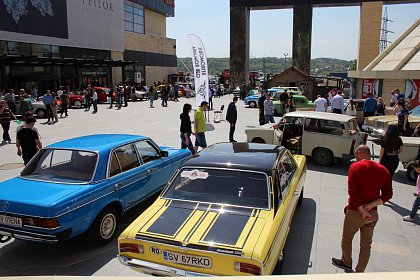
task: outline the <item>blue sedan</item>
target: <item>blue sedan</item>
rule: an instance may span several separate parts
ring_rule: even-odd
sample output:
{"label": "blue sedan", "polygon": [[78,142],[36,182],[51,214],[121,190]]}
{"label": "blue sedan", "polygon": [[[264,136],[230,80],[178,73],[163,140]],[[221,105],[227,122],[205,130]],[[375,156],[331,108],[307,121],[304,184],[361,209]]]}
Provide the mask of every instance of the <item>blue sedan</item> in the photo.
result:
{"label": "blue sedan", "polygon": [[47,243],[56,243],[86,232],[90,240],[96,244],[104,244],[112,240],[117,228],[119,216],[127,210],[136,205],[153,194],[160,191],[178,168],[190,155],[189,150],[160,147],[149,138],[141,136],[117,134],[86,136],[62,141],[40,150],[24,169],[18,177],[0,183],[0,236],[2,240],[12,237],[19,239]]}
{"label": "blue sedan", "polygon": [[[254,108],[258,107],[258,100],[260,96],[259,93],[258,95],[248,96],[244,99],[244,104],[249,107]],[[279,98],[280,93],[284,91],[283,89],[276,89],[272,88],[274,89],[268,89],[269,94],[272,96],[271,99],[272,100],[278,100]]]}

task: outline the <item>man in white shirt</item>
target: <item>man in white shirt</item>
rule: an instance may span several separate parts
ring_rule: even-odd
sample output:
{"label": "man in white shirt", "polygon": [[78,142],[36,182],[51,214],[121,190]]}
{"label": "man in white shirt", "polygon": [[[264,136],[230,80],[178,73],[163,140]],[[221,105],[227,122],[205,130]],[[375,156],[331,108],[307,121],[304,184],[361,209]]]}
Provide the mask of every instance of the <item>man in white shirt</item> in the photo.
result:
{"label": "man in white shirt", "polygon": [[332,110],[333,113],[342,114],[344,109],[344,99],[342,96],[342,95],[341,91],[338,91],[336,95],[332,98],[331,102],[331,106]]}
{"label": "man in white shirt", "polygon": [[94,111],[91,113],[95,113],[93,114],[97,113],[97,111],[98,95],[96,91],[97,90],[92,90],[92,95],[93,105]]}
{"label": "man in white shirt", "polygon": [[314,111],[319,112],[326,112],[328,107],[326,99],[321,97],[321,95],[317,95],[317,99],[314,102]]}
{"label": "man in white shirt", "polygon": [[60,98],[63,93],[63,91],[61,87],[60,87],[58,91],[57,92],[57,96]]}

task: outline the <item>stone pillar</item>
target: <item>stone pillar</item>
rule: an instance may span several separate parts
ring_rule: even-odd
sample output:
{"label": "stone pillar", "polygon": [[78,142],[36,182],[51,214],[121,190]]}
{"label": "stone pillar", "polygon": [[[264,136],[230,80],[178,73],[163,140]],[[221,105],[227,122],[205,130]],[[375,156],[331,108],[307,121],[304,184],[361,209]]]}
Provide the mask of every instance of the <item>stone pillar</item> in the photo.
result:
{"label": "stone pillar", "polygon": [[[119,84],[119,83],[124,81],[123,72],[123,67],[112,67],[112,84],[114,87]],[[123,52],[113,51],[112,50],[111,55],[112,60],[124,60],[124,54]]]}
{"label": "stone pillar", "polygon": [[359,41],[358,52],[357,67],[357,71],[362,70],[375,58],[379,55],[380,47],[380,41],[381,25],[383,1],[378,1],[376,2],[362,2],[360,10],[360,22]]}
{"label": "stone pillar", "polygon": [[293,5],[293,38],[292,61],[292,65],[297,68],[306,73],[306,74],[310,74],[311,50],[312,19],[313,15],[313,8],[311,4],[305,4],[301,5]]}
{"label": "stone pillar", "polygon": [[249,75],[249,50],[250,30],[249,26],[250,18],[250,11],[248,7],[231,7],[230,10],[230,77],[229,84],[231,88],[233,87],[239,86],[243,83],[248,83]]}

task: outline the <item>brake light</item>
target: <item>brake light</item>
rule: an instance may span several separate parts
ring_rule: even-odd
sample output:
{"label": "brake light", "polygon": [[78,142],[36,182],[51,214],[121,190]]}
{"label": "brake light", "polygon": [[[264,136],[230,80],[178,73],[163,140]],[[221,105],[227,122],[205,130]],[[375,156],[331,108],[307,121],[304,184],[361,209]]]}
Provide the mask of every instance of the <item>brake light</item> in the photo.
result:
{"label": "brake light", "polygon": [[51,229],[55,229],[60,227],[60,225],[57,219],[53,218],[23,218],[22,221],[24,226],[29,226],[42,228]]}
{"label": "brake light", "polygon": [[119,246],[120,253],[133,253],[142,254],[144,253],[144,249],[143,245],[136,244],[130,243],[120,243]]}
{"label": "brake light", "polygon": [[258,266],[253,264],[242,262],[235,262],[234,265],[234,270],[240,272],[247,273],[255,275],[261,275],[261,267]]}

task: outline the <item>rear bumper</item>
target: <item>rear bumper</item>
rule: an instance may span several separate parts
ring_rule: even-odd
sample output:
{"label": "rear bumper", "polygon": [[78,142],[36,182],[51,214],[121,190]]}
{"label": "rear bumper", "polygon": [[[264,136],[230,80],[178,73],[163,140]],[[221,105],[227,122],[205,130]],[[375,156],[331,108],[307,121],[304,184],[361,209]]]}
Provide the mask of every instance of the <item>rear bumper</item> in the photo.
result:
{"label": "rear bumper", "polygon": [[70,235],[72,231],[71,229],[66,230],[58,234],[48,234],[31,232],[21,229],[14,229],[0,226],[0,235],[6,236],[10,236],[17,239],[36,242],[42,243],[46,243],[55,244],[62,240],[67,239]]}
{"label": "rear bumper", "polygon": [[145,261],[135,259],[131,259],[125,256],[118,255],[118,259],[122,264],[147,274],[159,276],[185,277],[208,277],[214,275],[192,272],[166,266]]}

